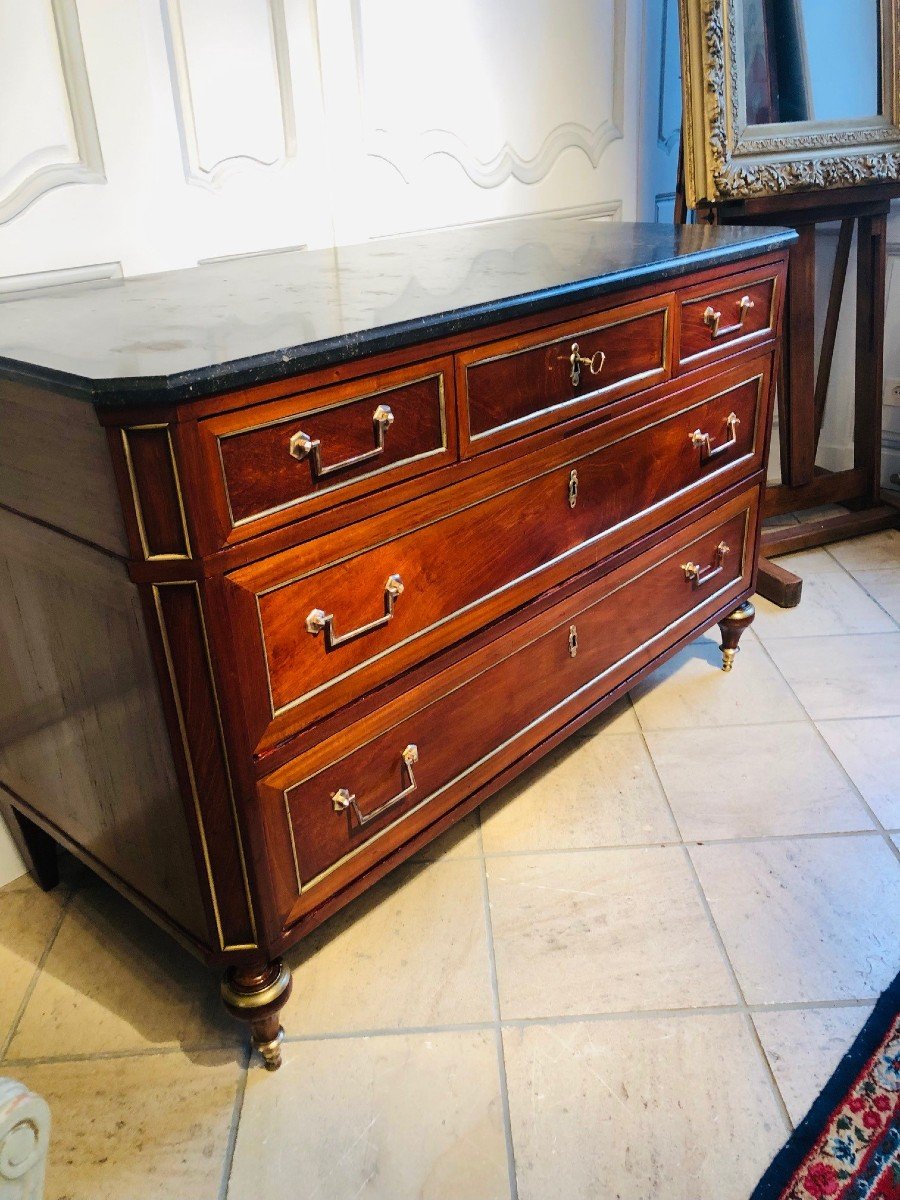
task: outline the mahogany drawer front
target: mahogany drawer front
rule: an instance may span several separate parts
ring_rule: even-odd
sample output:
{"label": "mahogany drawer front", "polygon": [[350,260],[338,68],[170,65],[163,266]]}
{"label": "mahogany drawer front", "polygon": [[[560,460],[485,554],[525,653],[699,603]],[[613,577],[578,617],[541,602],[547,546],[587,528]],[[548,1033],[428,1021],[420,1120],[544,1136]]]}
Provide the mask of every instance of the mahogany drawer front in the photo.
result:
{"label": "mahogany drawer front", "polygon": [[782,279],[778,266],[768,266],[717,283],[693,288],[682,294],[680,303],[678,364],[681,370],[693,367],[722,354],[729,354],[749,343],[774,337]]}
{"label": "mahogany drawer front", "polygon": [[[421,687],[403,703],[406,714],[399,721],[378,713],[367,722],[368,739],[330,760],[338,739],[317,754],[295,758],[260,782],[261,803],[276,842],[286,823],[297,893],[303,898],[338,866],[353,873],[352,859],[374,841],[389,835],[389,850],[455,804],[462,790],[469,793],[651,660],[693,624],[748,586],[752,573],[758,490],[754,488],[610,575],[565,600]],[[353,742],[353,729],[342,740]]]}
{"label": "mahogany drawer front", "polygon": [[620,438],[602,429],[572,439],[572,456],[559,466],[427,524],[402,532],[403,510],[370,522],[357,536],[371,539],[358,553],[348,553],[344,535],[334,535],[226,575],[233,623],[240,645],[255,644],[259,651],[242,655],[240,679],[254,747],[261,751],[597,562],[696,503],[700,492],[723,488],[756,471],[762,464],[769,366],[758,359],[751,374],[714,395],[692,401]]}
{"label": "mahogany drawer front", "polygon": [[446,358],[374,377],[294,396],[252,409],[233,412],[199,422],[199,435],[214,487],[225,510],[228,535],[248,536],[321,509],[338,501],[353,498],[455,461],[456,449],[452,407],[446,392],[452,376],[452,362]]}
{"label": "mahogany drawer front", "polygon": [[457,356],[462,430],[462,454],[470,455],[513,440],[665,380],[669,375],[669,332],[673,297],[665,296],[627,306],[466,351]]}

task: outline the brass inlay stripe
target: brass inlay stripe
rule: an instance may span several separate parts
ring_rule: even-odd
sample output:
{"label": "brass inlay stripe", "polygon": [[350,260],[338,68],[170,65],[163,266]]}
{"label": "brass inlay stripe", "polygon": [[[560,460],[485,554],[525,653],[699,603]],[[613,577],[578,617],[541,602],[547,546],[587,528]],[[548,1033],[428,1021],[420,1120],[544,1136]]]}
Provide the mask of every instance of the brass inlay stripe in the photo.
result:
{"label": "brass inlay stripe", "polygon": [[[128,472],[134,510],[144,559],[148,561],[181,561],[192,558],[192,554],[183,496],[170,428],[167,423],[157,423],[123,427],[120,431],[125,459]],[[152,553],[149,546],[137,480],[128,436],[129,432],[142,432],[151,430],[165,430],[167,444],[179,510],[185,553]]]}
{"label": "brass inlay stripe", "polygon": [[[237,814],[232,781],[226,752],[220,707],[215,685],[199,586],[197,582],[191,580],[157,582],[151,586],[179,728],[210,893],[220,947],[222,951],[257,949],[258,938]],[[201,807],[179,685],[160,596],[160,587],[174,587],[189,587],[194,589],[204,646],[210,689],[216,713],[221,752],[227,781],[235,835],[252,932],[255,940],[248,944],[225,944],[216,889],[209,851],[205,825]]]}
{"label": "brass inlay stripe", "polygon": [[[740,575],[724,584],[700,602],[668,623],[664,628],[556,704],[426,797],[373,836],[346,854],[306,883],[302,880],[292,818],[290,794],[323,772],[350,758],[389,731],[382,731],[325,767],[284,789],[283,796],[298,891],[298,895],[302,895],[414,814],[566,706],[620,666],[643,652],[678,625],[743,580],[747,567],[749,507],[743,510],[744,525]],[[519,646],[486,670],[492,670],[524,650],[528,646],[570,623],[667,562],[679,559],[688,547],[683,547],[650,565],[636,575],[624,581],[598,600],[592,602],[523,646]],[[417,711],[421,712],[471,684],[480,676],[476,675],[461,682]],[[693,540],[688,545],[710,536],[739,514],[734,514]],[[410,714],[404,722],[417,714]]]}

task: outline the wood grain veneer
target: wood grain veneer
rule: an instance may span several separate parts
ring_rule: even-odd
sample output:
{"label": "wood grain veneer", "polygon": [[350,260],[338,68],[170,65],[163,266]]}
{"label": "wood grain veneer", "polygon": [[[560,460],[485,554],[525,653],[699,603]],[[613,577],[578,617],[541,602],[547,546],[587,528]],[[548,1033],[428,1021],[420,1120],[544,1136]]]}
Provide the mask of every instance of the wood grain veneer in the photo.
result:
{"label": "wood grain veneer", "polygon": [[0,746],[0,784],[33,814],[38,813],[92,862],[103,865],[202,946],[209,935],[180,788],[171,753],[139,598],[122,561],[0,508]]}
{"label": "wood grain veneer", "polygon": [[92,409],[82,401],[45,389],[0,378],[0,504],[124,557],[128,555],[128,546],[106,439]]}

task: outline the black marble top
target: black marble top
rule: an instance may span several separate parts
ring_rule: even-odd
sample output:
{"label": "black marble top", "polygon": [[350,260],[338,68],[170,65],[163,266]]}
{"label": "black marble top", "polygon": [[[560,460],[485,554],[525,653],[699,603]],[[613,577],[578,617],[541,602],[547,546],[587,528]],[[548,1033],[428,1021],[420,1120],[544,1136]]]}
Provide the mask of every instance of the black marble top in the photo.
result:
{"label": "black marble top", "polygon": [[276,252],[109,283],[51,289],[0,303],[0,377],[47,383],[106,408],[137,403],[166,403],[265,382],[374,353],[410,345],[603,294],[630,285],[664,281],[703,267],[726,263],[791,244],[796,234],[779,229],[642,224],[539,218],[424,233],[314,251]]}

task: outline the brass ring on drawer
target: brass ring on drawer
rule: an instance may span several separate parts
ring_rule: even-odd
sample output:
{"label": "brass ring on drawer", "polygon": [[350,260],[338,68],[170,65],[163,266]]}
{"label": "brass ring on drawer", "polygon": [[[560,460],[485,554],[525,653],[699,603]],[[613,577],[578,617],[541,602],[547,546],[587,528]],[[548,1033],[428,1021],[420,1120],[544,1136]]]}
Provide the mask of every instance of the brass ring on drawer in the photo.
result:
{"label": "brass ring on drawer", "polygon": [[749,296],[744,295],[738,303],[739,315],[737,322],[724,328],[720,328],[722,312],[714,309],[711,305],[706,308],[703,315],[703,323],[710,328],[712,338],[716,338],[729,335],[738,332],[742,329],[747,312],[756,306],[754,302]]}
{"label": "brass ring on drawer", "polygon": [[385,448],[385,437],[387,430],[394,421],[394,416],[390,407],[385,404],[379,404],[373,414],[374,448],[355,456],[327,466],[321,466],[321,444],[319,439],[313,439],[303,431],[299,431],[292,436],[289,443],[289,454],[298,460],[309,457],[312,476],[315,481],[366,462],[382,454]]}
{"label": "brass ring on drawer", "polygon": [[418,760],[418,750],[416,744],[408,744],[402,752],[401,759],[409,778],[409,784],[393,797],[370,813],[363,815],[355,795],[345,788],[340,788],[332,794],[332,804],[335,812],[340,813],[352,808],[356,816],[359,827],[363,828],[377,819],[388,810],[416,791],[417,785],[412,767]]}
{"label": "brass ring on drawer", "polygon": [[689,436],[693,445],[699,447],[701,463],[704,463],[725,453],[736,444],[737,437],[736,430],[741,420],[732,411],[726,419],[726,425],[728,429],[728,435],[725,441],[713,448],[711,435],[698,429],[692,432]]}
{"label": "brass ring on drawer", "polygon": [[690,561],[682,566],[686,581],[690,581],[695,590],[707,583],[723,571],[725,557],[730,551],[728,545],[723,541],[717,544],[713,566],[702,568]]}
{"label": "brass ring on drawer", "polygon": [[334,614],[326,614],[323,609],[313,608],[306,618],[306,631],[315,637],[324,630],[326,647],[330,650],[384,626],[393,618],[396,600],[405,590],[400,574],[393,574],[388,577],[384,589],[384,615],[346,634],[336,635],[333,628]]}

